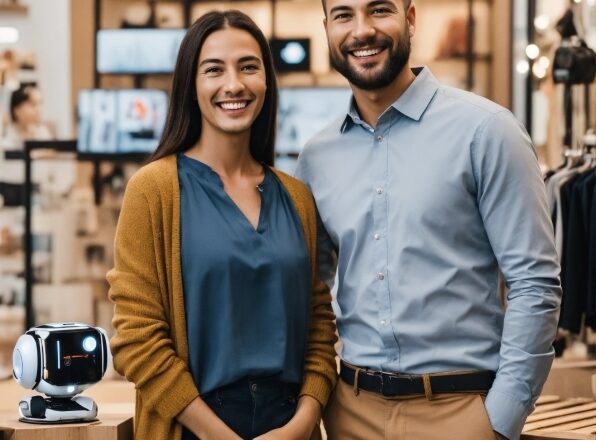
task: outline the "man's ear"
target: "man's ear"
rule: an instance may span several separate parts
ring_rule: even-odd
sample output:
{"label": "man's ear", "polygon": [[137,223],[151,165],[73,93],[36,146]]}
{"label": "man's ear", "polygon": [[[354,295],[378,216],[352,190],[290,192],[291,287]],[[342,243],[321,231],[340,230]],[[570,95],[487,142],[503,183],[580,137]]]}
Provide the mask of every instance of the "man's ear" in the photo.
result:
{"label": "man's ear", "polygon": [[413,37],[415,33],[416,27],[416,9],[414,3],[411,3],[406,13],[406,17],[408,28],[408,32],[410,37]]}

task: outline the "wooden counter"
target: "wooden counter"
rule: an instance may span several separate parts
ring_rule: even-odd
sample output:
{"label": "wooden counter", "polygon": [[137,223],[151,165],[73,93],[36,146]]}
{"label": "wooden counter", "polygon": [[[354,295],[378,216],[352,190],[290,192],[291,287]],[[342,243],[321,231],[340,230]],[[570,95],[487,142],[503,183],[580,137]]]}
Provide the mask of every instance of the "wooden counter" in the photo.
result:
{"label": "wooden counter", "polygon": [[536,410],[528,417],[520,440],[560,440],[564,439],[587,440],[596,440],[596,401],[591,398],[580,397],[572,398],[560,398],[556,396],[542,396],[538,399]]}
{"label": "wooden counter", "polygon": [[99,421],[90,423],[54,425],[40,425],[24,423],[18,421],[18,416],[14,410],[8,411],[0,411],[0,440],[133,440],[133,417],[124,415],[103,415],[99,416]]}
{"label": "wooden counter", "polygon": [[98,405],[98,421],[90,423],[55,425],[39,425],[23,423],[18,421],[18,402],[23,396],[39,394],[21,387],[12,379],[0,381],[0,440],[133,440],[133,422],[135,395],[134,386],[128,382],[117,380],[105,380],[87,390],[83,394],[94,399]]}

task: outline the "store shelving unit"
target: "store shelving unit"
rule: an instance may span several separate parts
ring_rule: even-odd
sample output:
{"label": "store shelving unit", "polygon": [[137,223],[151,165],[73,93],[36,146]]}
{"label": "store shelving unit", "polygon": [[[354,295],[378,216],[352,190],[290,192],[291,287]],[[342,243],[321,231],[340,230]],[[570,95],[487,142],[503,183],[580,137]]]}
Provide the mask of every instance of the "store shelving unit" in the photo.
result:
{"label": "store shelving unit", "polygon": [[32,175],[32,164],[33,162],[32,153],[37,150],[72,153],[76,153],[76,141],[26,141],[24,145],[23,156],[25,167],[24,203],[25,209],[24,252],[25,296],[25,330],[35,325],[35,317],[33,299],[34,272],[33,263],[33,220],[32,216],[33,212],[32,199],[33,190]]}
{"label": "store shelving unit", "polygon": [[28,12],[28,6],[19,4],[17,3],[14,3],[10,4],[4,4],[0,5],[0,13],[8,13],[27,14]]}

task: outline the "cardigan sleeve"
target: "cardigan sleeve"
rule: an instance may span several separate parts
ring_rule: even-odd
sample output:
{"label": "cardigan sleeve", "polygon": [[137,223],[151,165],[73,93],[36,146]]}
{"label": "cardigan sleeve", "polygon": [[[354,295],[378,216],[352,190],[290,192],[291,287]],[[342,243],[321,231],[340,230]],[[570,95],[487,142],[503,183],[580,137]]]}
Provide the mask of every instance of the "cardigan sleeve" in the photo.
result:
{"label": "cardigan sleeve", "polygon": [[308,395],[316,399],[324,407],[337,381],[337,372],[336,355],[334,345],[337,340],[336,332],[335,317],[331,304],[332,299],[329,288],[320,278],[318,274],[316,252],[317,238],[316,213],[313,200],[309,192],[305,189],[304,203],[305,227],[306,237],[311,254],[312,276],[312,285],[311,312],[304,378],[300,395]]}
{"label": "cardigan sleeve", "polygon": [[158,413],[167,420],[172,419],[186,407],[199,394],[186,363],[177,355],[171,335],[167,309],[163,306],[167,297],[166,271],[161,240],[163,233],[160,228],[159,211],[152,213],[151,206],[144,192],[150,182],[136,176],[128,184],[124,198],[115,238],[115,267],[106,275],[110,284],[109,297],[116,305],[112,323],[116,331],[111,343],[115,369],[135,385],[144,406]]}

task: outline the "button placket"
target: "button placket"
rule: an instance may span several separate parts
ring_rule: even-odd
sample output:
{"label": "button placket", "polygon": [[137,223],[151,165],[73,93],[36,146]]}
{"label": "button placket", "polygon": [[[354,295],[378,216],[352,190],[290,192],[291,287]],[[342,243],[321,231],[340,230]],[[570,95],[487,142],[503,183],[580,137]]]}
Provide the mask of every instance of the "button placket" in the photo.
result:
{"label": "button placket", "polygon": [[379,307],[376,323],[377,330],[383,342],[383,346],[388,350],[388,358],[393,357],[398,349],[396,342],[391,319],[391,301],[389,285],[389,260],[387,244],[388,213],[389,191],[389,178],[390,170],[388,166],[389,140],[385,138],[391,128],[386,123],[379,121],[371,142],[374,148],[374,157],[372,165],[377,172],[371,188],[373,201],[373,215],[374,221],[369,232],[370,245],[374,247],[375,260],[371,262],[373,271],[377,271],[373,276],[374,289]]}

